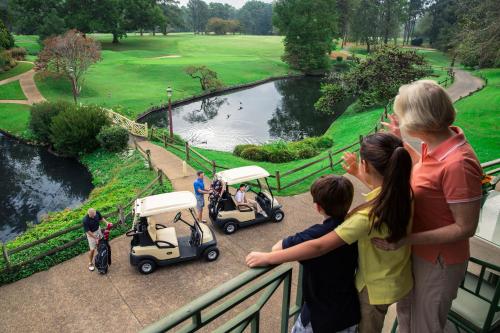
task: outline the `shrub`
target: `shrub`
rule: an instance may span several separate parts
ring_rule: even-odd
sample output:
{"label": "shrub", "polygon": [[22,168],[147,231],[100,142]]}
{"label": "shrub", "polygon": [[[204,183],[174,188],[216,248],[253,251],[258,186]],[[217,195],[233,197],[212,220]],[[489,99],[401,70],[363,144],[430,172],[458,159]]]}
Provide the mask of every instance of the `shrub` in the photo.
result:
{"label": "shrub", "polygon": [[2,20],[0,20],[0,49],[9,49],[13,47],[14,45],[14,39],[12,35],[4,24]]}
{"label": "shrub", "polygon": [[298,157],[296,153],[289,149],[283,149],[279,150],[273,150],[273,152],[269,154],[268,160],[271,162],[276,163],[282,163],[294,160]]}
{"label": "shrub", "polygon": [[415,38],[411,40],[411,45],[414,46],[421,46],[423,43],[423,38],[417,37],[419,38]]}
{"label": "shrub", "polygon": [[50,128],[51,133],[50,138],[53,145],[57,151],[70,156],[76,156],[82,153],[86,153],[91,152],[100,146],[96,136],[100,131],[102,127],[109,124],[109,120],[107,116],[100,107],[92,105],[85,105],[74,108],[69,108],[63,111],[53,118]]}
{"label": "shrub", "polygon": [[250,147],[256,147],[256,145],[252,144],[241,144],[243,145],[238,145],[234,148],[233,153],[233,155],[237,156],[241,156],[242,151]]}
{"label": "shrub", "polygon": [[102,128],[97,136],[97,139],[103,148],[111,152],[118,152],[123,150],[127,147],[129,136],[128,131],[122,127],[116,126],[107,126]]}
{"label": "shrub", "polygon": [[24,60],[27,54],[27,52],[25,48],[19,47],[14,47],[16,48],[12,48],[7,51],[11,56],[13,58],[16,60]]}
{"label": "shrub", "polygon": [[311,146],[315,148],[321,149],[325,149],[329,148],[333,146],[333,141],[330,137],[324,136],[320,136],[322,137],[310,137],[300,141]]}
{"label": "shrub", "polygon": [[337,62],[342,62],[343,61],[343,57],[341,56],[337,56],[336,59]]}
{"label": "shrub", "polygon": [[241,152],[240,157],[241,157],[245,159],[256,161],[267,161],[269,157],[269,153],[261,146],[251,146],[253,147],[248,147]]}
{"label": "shrub", "polygon": [[317,155],[318,154],[318,150],[314,147],[310,145],[304,144],[303,145],[299,145],[296,150],[297,157],[301,159],[305,159],[310,158]]}
{"label": "shrub", "polygon": [[52,119],[64,110],[71,108],[75,108],[74,104],[69,103],[64,101],[59,101],[57,102],[44,102],[32,105],[30,111],[30,115],[29,126],[35,137],[38,140],[45,143],[50,143],[50,128],[52,121]]}
{"label": "shrub", "polygon": [[1,51],[0,49],[0,68],[4,70],[5,71],[9,70],[11,67],[15,66],[15,60],[13,59],[8,51]]}

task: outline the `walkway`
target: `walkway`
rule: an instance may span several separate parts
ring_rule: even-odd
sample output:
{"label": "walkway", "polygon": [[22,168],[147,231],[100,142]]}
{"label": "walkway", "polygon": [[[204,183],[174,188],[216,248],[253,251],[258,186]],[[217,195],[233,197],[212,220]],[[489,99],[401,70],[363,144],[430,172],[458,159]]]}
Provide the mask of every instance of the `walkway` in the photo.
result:
{"label": "walkway", "polygon": [[[221,254],[219,259],[212,263],[197,261],[160,269],[148,276],[141,275],[128,261],[130,247],[129,238],[122,236],[111,241],[113,252],[113,263],[108,274],[104,276],[87,271],[87,254],[81,255],[49,269],[9,285],[0,287],[0,332],[104,332],[135,332],[205,293],[218,285],[247,270],[244,259],[250,250],[268,250],[277,240],[301,230],[308,224],[320,221],[321,217],[313,209],[310,195],[305,193],[300,195],[278,198],[287,216],[281,224],[270,223],[240,230],[229,237],[216,229],[216,234]],[[153,166],[163,170],[171,181],[175,190],[191,190],[196,171],[188,165],[184,175],[182,159],[149,141],[141,140],[136,143],[144,150],[150,149]],[[279,321],[279,307],[281,303],[281,293],[272,297],[261,318],[261,332],[276,332]],[[367,191],[358,181],[354,180],[356,192],[354,205],[361,203],[361,193]],[[169,224],[173,215],[165,215],[161,220]],[[386,322],[392,322],[395,313],[391,310]],[[178,233],[186,232],[179,224]]]}
{"label": "walkway", "polygon": [[35,73],[36,73],[34,69],[31,70],[13,77],[0,81],[0,86],[15,81],[19,81],[22,90],[27,99],[28,100],[0,100],[0,103],[6,103],[21,104],[30,105],[44,101],[45,99],[40,92],[37,87],[34,78]]}

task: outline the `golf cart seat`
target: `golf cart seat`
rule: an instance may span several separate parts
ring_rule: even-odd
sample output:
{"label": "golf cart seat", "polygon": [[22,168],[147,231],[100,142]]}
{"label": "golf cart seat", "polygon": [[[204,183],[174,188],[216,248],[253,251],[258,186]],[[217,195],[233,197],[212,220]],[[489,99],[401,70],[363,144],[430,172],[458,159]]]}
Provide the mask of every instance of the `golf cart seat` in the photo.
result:
{"label": "golf cart seat", "polygon": [[176,247],[178,247],[178,242],[176,234],[176,231],[174,227],[168,227],[164,228],[156,225],[157,224],[150,223],[148,226],[148,232],[153,242],[159,241],[163,242],[167,242],[175,246]]}

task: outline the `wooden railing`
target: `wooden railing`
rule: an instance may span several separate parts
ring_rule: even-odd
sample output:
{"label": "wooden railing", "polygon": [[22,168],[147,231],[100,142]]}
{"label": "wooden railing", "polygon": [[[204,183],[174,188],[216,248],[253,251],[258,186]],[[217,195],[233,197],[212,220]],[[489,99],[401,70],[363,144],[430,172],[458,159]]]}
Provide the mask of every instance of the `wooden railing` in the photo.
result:
{"label": "wooden railing", "polygon": [[[51,240],[77,230],[83,230],[80,221],[73,221],[75,224],[65,229],[56,232],[50,235],[12,249],[8,249],[6,244],[0,243],[2,250],[2,256],[6,267],[2,270],[0,270],[0,274],[6,271],[16,270],[36,261],[71,247],[86,239],[86,237],[82,231],[82,236],[65,243],[21,262],[13,264],[11,260],[10,256],[16,253],[27,250],[41,244],[43,244]],[[138,198],[142,197],[157,184],[162,185],[167,176],[159,169],[157,170],[158,176],[144,188],[131,200],[123,205],[118,205],[115,211],[102,215],[106,219],[114,217],[118,217],[118,225],[126,225],[125,222],[132,213],[131,207]],[[138,149],[139,151],[149,157],[149,154],[144,152],[139,146]],[[152,171],[153,169],[150,159],[148,157],[149,166]],[[126,213],[129,209],[131,210],[127,213]]]}
{"label": "wooden railing", "polygon": [[109,109],[104,109],[106,113],[110,119],[112,123],[116,125],[124,128],[129,131],[132,135],[148,138],[148,128],[147,123],[142,124],[131,120],[124,116]]}

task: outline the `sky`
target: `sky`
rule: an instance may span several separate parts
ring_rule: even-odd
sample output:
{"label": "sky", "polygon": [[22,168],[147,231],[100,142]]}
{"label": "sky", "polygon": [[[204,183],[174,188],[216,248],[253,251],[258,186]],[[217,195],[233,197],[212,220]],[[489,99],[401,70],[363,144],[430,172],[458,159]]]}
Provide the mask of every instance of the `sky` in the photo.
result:
{"label": "sky", "polygon": [[[231,5],[237,8],[241,8],[247,0],[206,0],[204,1],[209,3],[211,2],[215,2],[226,3]],[[189,0],[180,0],[180,4],[182,5],[186,5],[187,4]],[[265,2],[270,3],[273,1],[271,0],[259,0]]]}

